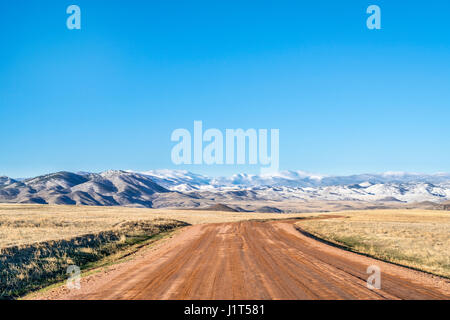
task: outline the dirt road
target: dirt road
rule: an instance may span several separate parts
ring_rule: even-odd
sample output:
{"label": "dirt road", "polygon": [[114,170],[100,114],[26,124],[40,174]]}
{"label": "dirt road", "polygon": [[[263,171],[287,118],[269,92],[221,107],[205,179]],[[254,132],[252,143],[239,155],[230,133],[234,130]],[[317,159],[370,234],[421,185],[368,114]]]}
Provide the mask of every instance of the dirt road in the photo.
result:
{"label": "dirt road", "polygon": [[[389,264],[329,246],[305,236],[293,228],[293,221],[282,221],[260,222],[248,221],[233,223],[197,225],[186,228],[156,248],[147,251],[140,257],[117,266],[107,273],[100,273],[83,279],[80,290],[69,290],[63,287],[48,293],[42,298],[55,299],[450,299],[450,281]],[[371,265],[378,265],[381,270],[381,290],[371,290],[367,288],[367,268]]]}

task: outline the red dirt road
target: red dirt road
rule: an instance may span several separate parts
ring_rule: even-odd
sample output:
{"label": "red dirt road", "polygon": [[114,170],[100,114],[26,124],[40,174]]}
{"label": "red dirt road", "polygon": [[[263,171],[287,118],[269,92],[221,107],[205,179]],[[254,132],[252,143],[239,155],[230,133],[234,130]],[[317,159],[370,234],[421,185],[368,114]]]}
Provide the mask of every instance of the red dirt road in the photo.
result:
{"label": "red dirt road", "polygon": [[[155,248],[144,252],[140,257],[114,267],[111,271],[83,278],[80,290],[69,290],[64,287],[49,292],[37,299],[53,299],[450,299],[450,281],[369,258],[326,245],[301,234],[293,226],[294,221],[281,221],[261,222],[248,221],[232,223],[197,225],[185,228],[171,239],[167,240]],[[369,276],[366,272],[369,265],[378,265],[381,270],[381,290],[368,290],[366,281]]]}

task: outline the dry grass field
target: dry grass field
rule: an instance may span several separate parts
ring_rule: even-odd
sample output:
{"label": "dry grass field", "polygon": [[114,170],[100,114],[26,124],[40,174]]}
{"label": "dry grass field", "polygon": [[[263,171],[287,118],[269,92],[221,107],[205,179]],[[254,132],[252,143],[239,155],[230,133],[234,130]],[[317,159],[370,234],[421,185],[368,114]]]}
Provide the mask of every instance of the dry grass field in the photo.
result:
{"label": "dry grass field", "polygon": [[301,221],[297,223],[298,227],[318,237],[346,247],[354,251],[364,253],[380,259],[408,266],[439,275],[450,278],[450,211],[402,210],[374,210],[372,211],[353,211],[334,213],[345,217]]}
{"label": "dry grass field", "polygon": [[188,224],[179,221],[167,219],[156,219],[147,221],[125,222],[107,230],[56,240],[51,240],[0,248],[0,298],[6,299],[20,296],[32,290],[38,289],[63,279],[67,278],[66,270],[71,264],[83,269],[95,268],[101,260],[106,265],[108,259],[116,253],[120,259],[124,255],[133,253],[143,245],[157,239],[161,235]]}
{"label": "dry grass field", "polygon": [[49,205],[7,204],[0,204],[0,248],[5,247],[52,240],[65,239],[89,233],[94,233],[106,230],[125,222],[132,221],[152,220],[159,218],[177,220],[192,224],[230,222],[254,219],[268,219],[301,217],[302,214],[251,213],[192,210],[172,210],[114,207],[77,206]]}
{"label": "dry grass field", "polygon": [[16,297],[66,278],[65,272],[68,265],[75,264],[87,271],[97,263],[121,254],[127,254],[158,239],[171,231],[188,224],[218,223],[257,219],[280,219],[316,217],[327,215],[339,215],[343,218],[301,220],[296,224],[301,228],[319,237],[345,246],[352,250],[369,254],[384,260],[398,263],[450,278],[450,213],[440,211],[410,210],[377,210],[343,211],[331,213],[306,213],[292,214],[227,212],[196,210],[172,210],[111,207],[70,206],[13,204],[0,204],[0,297]]}
{"label": "dry grass field", "polygon": [[195,224],[221,222],[229,222],[252,219],[265,219],[293,217],[294,215],[264,214],[184,210],[159,210],[116,207],[64,206],[7,204],[0,204],[0,298],[14,298],[65,278],[67,266],[74,264],[84,269],[91,268],[108,257],[126,251],[127,254],[167,232],[189,224]]}

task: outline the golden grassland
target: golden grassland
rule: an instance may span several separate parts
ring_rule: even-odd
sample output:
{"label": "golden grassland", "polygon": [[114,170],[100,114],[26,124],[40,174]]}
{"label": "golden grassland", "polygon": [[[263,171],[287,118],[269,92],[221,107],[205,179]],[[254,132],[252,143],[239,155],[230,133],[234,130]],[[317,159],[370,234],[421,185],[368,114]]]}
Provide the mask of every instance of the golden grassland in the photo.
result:
{"label": "golden grassland", "polygon": [[145,209],[139,208],[79,206],[51,205],[0,204],[0,248],[5,247],[59,239],[65,239],[89,233],[94,233],[104,231],[126,222],[158,219],[159,218],[177,220],[192,224],[230,222],[253,219],[270,219],[299,217],[303,214],[249,213],[190,210]]}
{"label": "golden grassland", "polygon": [[252,219],[266,219],[294,217],[299,215],[262,214],[190,210],[160,210],[112,207],[0,204],[0,299],[17,298],[31,291],[37,290],[67,278],[66,270],[69,265],[75,265],[86,271],[96,267],[106,260],[121,260],[121,253],[131,253],[143,246],[180,227],[190,224],[228,222]]}
{"label": "golden grassland", "polygon": [[304,219],[296,223],[299,227],[319,237],[345,246],[351,250],[368,254],[377,258],[409,266],[450,278],[450,212],[400,209],[392,210],[370,210],[289,214],[228,212],[193,210],[145,209],[137,208],[50,205],[0,204],[0,298],[15,298],[65,279],[67,266],[73,264],[80,266],[85,272],[107,260],[111,262],[125,253],[134,252],[140,248],[187,224],[218,223],[257,219],[280,219],[318,217],[326,215],[338,215],[343,217],[312,220]]}
{"label": "golden grassland", "polygon": [[160,235],[188,224],[179,221],[167,219],[149,220],[124,222],[108,230],[83,235],[65,239],[53,240],[0,248],[0,298],[6,299],[18,297],[30,291],[38,289],[61,280],[67,278],[67,269],[71,264],[83,269],[95,267],[97,263],[117,253],[125,251],[133,254],[133,248],[137,250],[141,244],[147,242]]}
{"label": "golden grassland", "polygon": [[353,251],[360,252],[387,261],[411,267],[442,276],[450,278],[450,212],[446,211],[412,210],[371,210],[369,211],[351,211],[334,213],[345,217],[339,218],[301,220],[296,225],[302,229],[318,237],[343,246]]}

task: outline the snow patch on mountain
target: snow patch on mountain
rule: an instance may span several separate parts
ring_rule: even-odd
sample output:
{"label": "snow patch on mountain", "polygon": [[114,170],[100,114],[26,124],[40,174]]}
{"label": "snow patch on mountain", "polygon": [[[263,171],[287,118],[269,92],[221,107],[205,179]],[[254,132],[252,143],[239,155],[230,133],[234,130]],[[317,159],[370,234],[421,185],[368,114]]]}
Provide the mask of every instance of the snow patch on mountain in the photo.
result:
{"label": "snow patch on mountain", "polygon": [[221,177],[213,178],[185,171],[169,170],[154,170],[140,173],[150,176],[159,184],[173,191],[188,192],[209,192],[217,194],[229,194],[241,190],[250,190],[256,192],[258,198],[264,200],[322,200],[339,201],[343,200],[354,201],[379,201],[383,200],[409,202],[431,201],[440,202],[450,199],[450,175],[445,173],[430,175],[416,173],[396,172],[387,172],[379,174],[366,174],[347,176],[335,176],[312,174],[302,171],[284,171],[274,174],[255,175],[249,174],[236,174],[229,177]]}

